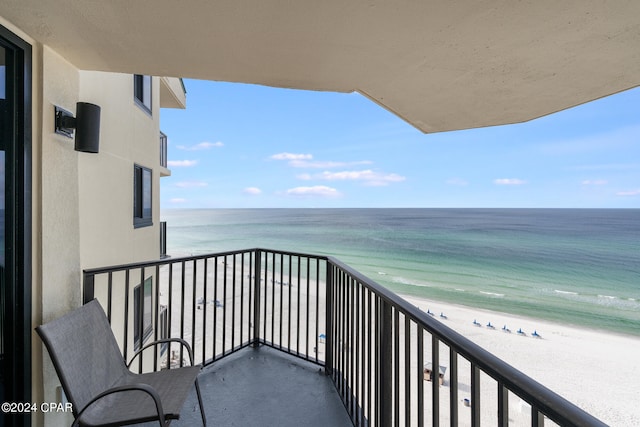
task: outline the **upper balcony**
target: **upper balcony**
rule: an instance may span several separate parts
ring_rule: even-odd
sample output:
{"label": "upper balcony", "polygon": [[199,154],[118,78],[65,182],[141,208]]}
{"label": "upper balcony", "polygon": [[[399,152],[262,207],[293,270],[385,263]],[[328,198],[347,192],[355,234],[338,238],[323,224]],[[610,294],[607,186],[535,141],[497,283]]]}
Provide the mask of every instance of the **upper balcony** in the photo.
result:
{"label": "upper balcony", "polygon": [[[126,360],[149,338],[180,337],[191,343],[197,363],[205,366],[201,375],[205,410],[213,425],[354,425],[358,426],[489,425],[522,425],[603,426],[603,423],[388,290],[332,257],[258,249],[254,249],[87,270],[84,274],[83,295],[85,303],[97,297],[105,309]],[[157,370],[182,363],[186,355],[174,347],[151,350],[137,362],[136,370]],[[199,412],[190,410],[196,400],[186,402],[179,425],[199,425]],[[435,382],[429,366],[446,367]]]}
{"label": "upper balcony", "polygon": [[169,77],[160,77],[160,108],[171,108],[186,109],[186,90],[183,82],[181,78]]}

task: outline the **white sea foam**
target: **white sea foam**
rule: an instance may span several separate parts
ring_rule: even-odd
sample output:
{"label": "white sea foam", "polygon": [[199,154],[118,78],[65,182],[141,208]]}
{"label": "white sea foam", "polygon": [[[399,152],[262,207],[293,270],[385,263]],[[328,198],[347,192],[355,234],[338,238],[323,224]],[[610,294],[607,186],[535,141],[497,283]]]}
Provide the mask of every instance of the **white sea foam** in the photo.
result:
{"label": "white sea foam", "polygon": [[498,297],[504,297],[504,294],[491,292],[484,291],[480,291],[480,293],[491,296]]}
{"label": "white sea foam", "polygon": [[578,295],[578,293],[577,292],[569,291],[558,290],[554,290],[554,292],[561,294],[574,295]]}
{"label": "white sea foam", "polygon": [[432,285],[426,283],[413,281],[409,279],[403,277],[397,276],[398,277],[393,277],[392,280],[394,283],[398,283],[406,285],[414,286],[419,287],[432,287]]}
{"label": "white sea foam", "polygon": [[617,297],[616,296],[604,295],[598,295],[599,298],[612,299],[617,299]]}

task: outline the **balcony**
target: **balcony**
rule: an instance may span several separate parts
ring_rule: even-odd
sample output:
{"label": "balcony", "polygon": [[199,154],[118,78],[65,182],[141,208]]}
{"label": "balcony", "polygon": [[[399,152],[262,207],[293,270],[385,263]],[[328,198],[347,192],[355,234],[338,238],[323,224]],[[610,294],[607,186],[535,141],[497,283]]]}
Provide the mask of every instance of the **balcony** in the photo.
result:
{"label": "balcony", "polygon": [[159,223],[160,229],[159,241],[160,243],[160,259],[163,259],[168,257],[167,250],[167,225],[166,221],[162,221]]}
{"label": "balcony", "polygon": [[167,136],[161,131],[159,136],[160,150],[160,175],[163,177],[171,175],[171,172],[168,168],[168,140]]}
{"label": "balcony", "polygon": [[[106,311],[126,360],[140,344],[139,337],[182,337],[194,348],[196,363],[204,365],[202,376],[206,412],[213,425],[258,425],[273,416],[279,425],[352,425],[360,426],[441,425],[522,425],[603,426],[601,422],[412,305],[333,257],[254,249],[88,270],[84,272],[83,301],[98,298]],[[138,360],[135,370],[156,370],[183,363],[185,355],[178,348],[156,349]],[[194,402],[187,402],[180,425],[197,425],[199,414],[190,410]],[[423,368],[429,366],[445,366],[441,382]],[[139,292],[144,283],[144,298]]]}

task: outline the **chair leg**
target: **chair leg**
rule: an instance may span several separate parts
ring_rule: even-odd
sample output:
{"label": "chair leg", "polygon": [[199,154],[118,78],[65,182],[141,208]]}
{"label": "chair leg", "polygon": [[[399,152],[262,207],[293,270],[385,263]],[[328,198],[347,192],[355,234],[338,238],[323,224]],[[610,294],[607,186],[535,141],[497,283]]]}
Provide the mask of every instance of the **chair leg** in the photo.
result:
{"label": "chair leg", "polygon": [[203,404],[200,388],[198,378],[196,377],[195,383],[197,396],[202,419],[203,423],[203,426],[206,427],[207,425],[206,421],[206,417]]}

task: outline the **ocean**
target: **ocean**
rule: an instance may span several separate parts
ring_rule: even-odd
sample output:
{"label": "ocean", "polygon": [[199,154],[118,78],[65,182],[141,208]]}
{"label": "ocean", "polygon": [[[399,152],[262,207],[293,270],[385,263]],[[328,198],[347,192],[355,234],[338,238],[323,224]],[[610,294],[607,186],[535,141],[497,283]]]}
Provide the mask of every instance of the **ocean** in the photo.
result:
{"label": "ocean", "polygon": [[210,253],[237,249],[262,248],[335,256],[380,284],[398,293],[584,327],[640,336],[640,209],[399,209],[183,209],[162,211],[162,220],[167,222],[167,252],[172,256]]}

